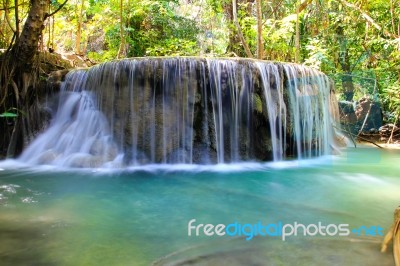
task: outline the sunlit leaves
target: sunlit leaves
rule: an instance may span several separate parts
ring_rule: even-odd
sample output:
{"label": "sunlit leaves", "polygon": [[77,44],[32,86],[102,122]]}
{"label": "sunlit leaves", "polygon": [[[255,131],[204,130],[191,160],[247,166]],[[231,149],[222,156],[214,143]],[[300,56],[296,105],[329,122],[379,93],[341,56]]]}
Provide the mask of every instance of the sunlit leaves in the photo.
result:
{"label": "sunlit leaves", "polygon": [[0,117],[5,118],[14,118],[18,116],[18,114],[9,112],[3,112],[5,113],[1,113],[0,116]]}

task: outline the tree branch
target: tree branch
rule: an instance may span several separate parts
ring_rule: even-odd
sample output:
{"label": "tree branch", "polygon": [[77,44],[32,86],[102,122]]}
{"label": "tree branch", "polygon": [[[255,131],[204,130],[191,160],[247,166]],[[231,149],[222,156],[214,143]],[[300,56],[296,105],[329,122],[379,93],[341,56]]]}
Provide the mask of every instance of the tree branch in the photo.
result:
{"label": "tree branch", "polygon": [[[13,32],[16,33],[16,29],[13,26],[9,17],[9,9],[7,8],[5,8],[5,19],[8,25]],[[6,7],[8,6],[8,2],[7,0],[3,0],[3,6]]]}
{"label": "tree branch", "polygon": [[363,141],[368,142],[376,146],[381,149],[383,149],[385,148],[381,146],[375,142],[369,139],[359,135],[357,135],[348,130],[342,129],[344,128],[340,128],[341,131],[348,134],[351,138],[351,139],[355,146],[356,148],[356,143],[354,139],[355,136],[358,140],[359,140]]}
{"label": "tree branch", "polygon": [[18,0],[14,0],[15,5],[14,9],[15,15],[15,22],[16,36],[18,40],[20,32],[19,16],[18,5],[19,7]]}
{"label": "tree branch", "polygon": [[262,30],[263,26],[262,19],[262,11],[261,0],[256,0],[257,18],[257,58],[259,59],[263,59],[264,51],[263,43]]}
{"label": "tree branch", "polygon": [[[3,11],[13,9],[16,7],[14,6],[9,7],[7,6],[2,6],[4,7],[0,8],[0,11]],[[28,4],[24,3],[20,3],[22,4],[18,4],[18,7],[22,6],[26,6]]]}
{"label": "tree branch", "polygon": [[244,37],[238,20],[237,13],[237,2],[236,0],[232,0],[233,17],[234,23],[237,29],[239,37],[243,46],[245,50],[246,54],[249,58],[253,58],[254,57]]}
{"label": "tree branch", "polygon": [[304,2],[299,5],[298,10],[299,13],[303,11],[312,1],[313,0],[305,0]]}
{"label": "tree branch", "polygon": [[278,9],[282,7],[282,4],[283,0],[278,1],[280,2],[277,1],[273,7],[271,3],[270,6],[269,4],[271,11],[268,12],[265,17],[271,17],[272,14],[273,16],[275,21],[276,19],[277,21],[277,16],[276,11],[277,13]]}
{"label": "tree branch", "polygon": [[[351,3],[349,3],[343,0],[339,0],[339,2],[343,4],[343,5],[356,10],[361,13],[362,17],[369,23],[377,29],[377,30],[382,31],[382,27],[373,20],[367,13],[357,6]],[[383,35],[390,38],[395,38],[397,37],[386,30],[383,30]]]}
{"label": "tree branch", "polygon": [[54,15],[62,9],[68,1],[69,0],[67,0],[59,6],[56,10],[49,14],[47,14],[45,15],[45,19]]}

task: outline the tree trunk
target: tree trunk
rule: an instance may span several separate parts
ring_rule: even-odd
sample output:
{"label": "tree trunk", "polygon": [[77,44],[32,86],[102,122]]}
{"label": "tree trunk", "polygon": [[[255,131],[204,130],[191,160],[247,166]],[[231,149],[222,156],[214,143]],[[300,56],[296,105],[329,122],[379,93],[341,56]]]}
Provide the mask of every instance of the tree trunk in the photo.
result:
{"label": "tree trunk", "polygon": [[237,31],[242,44],[246,53],[247,57],[252,58],[254,57],[245,39],[240,26],[237,15],[237,2],[236,0],[232,0],[232,8],[233,20]]}
{"label": "tree trunk", "polygon": [[120,21],[120,44],[118,52],[117,58],[121,58],[126,57],[126,46],[124,30],[123,13],[123,0],[120,0],[120,15],[119,13]]}
{"label": "tree trunk", "polygon": [[78,21],[77,30],[75,46],[75,53],[79,55],[81,55],[81,40],[82,24],[83,16],[84,0],[81,0],[81,4],[78,17]]}
{"label": "tree trunk", "polygon": [[229,26],[229,40],[227,49],[227,53],[239,54],[237,53],[240,51],[238,51],[236,46],[234,44],[238,43],[240,41],[237,36],[234,32],[232,25],[234,25],[233,20],[232,4],[224,2],[222,3],[224,12]]}
{"label": "tree trunk", "polygon": [[262,33],[262,28],[263,24],[262,19],[262,5],[261,0],[256,0],[257,18],[257,58],[259,59],[263,59],[264,53],[264,49]]}
{"label": "tree trunk", "polygon": [[342,79],[342,86],[346,102],[347,101],[351,101],[353,100],[354,92],[354,86],[351,73],[351,69],[349,55],[347,47],[346,38],[344,35],[344,30],[342,26],[338,26],[336,30],[338,40],[340,49],[339,54],[339,63],[343,72]]}
{"label": "tree trunk", "polygon": [[44,26],[44,22],[48,14],[46,12],[49,5],[49,0],[31,0],[28,14],[20,36],[15,38],[15,42],[11,49],[5,53],[0,58],[0,86],[1,91],[0,108],[0,113],[10,110],[16,110],[19,114],[16,121],[4,119],[0,119],[0,129],[3,133],[3,137],[0,143],[0,148],[3,153],[8,147],[8,155],[13,156],[22,149],[23,141],[21,137],[25,126],[25,121],[30,118],[23,115],[28,113],[27,111],[33,100],[32,94],[34,91],[29,89],[33,87],[37,81],[38,73],[35,62],[35,56],[38,51],[39,44]]}
{"label": "tree trunk", "polygon": [[11,61],[14,61],[16,69],[21,70],[24,72],[30,72],[32,68],[32,63],[33,59],[37,52],[38,48],[38,43],[42,34],[42,30],[44,29],[44,23],[47,13],[46,13],[49,2],[41,0],[30,0],[31,6],[25,23],[21,34],[14,45],[11,52],[13,57]]}
{"label": "tree trunk", "polygon": [[300,19],[299,15],[300,11],[300,7],[301,6],[297,5],[296,10],[296,28],[295,45],[295,62],[298,63],[299,63],[300,53],[300,24],[299,19]]}
{"label": "tree trunk", "polygon": [[18,0],[16,0],[14,1],[14,5],[15,21],[15,26],[17,39],[19,36],[20,31],[19,20],[19,16],[18,7],[19,3],[18,5]]}

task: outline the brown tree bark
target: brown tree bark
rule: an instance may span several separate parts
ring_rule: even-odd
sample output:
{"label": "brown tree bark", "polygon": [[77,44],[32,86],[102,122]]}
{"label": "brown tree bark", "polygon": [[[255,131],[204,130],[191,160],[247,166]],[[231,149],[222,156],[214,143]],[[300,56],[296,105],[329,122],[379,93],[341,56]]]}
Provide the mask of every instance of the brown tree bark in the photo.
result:
{"label": "brown tree bark", "polygon": [[256,0],[257,18],[257,58],[259,59],[263,59],[264,53],[264,47],[262,33],[263,24],[262,17],[262,5],[261,0]]}
{"label": "brown tree bark", "polygon": [[29,73],[32,69],[32,61],[38,50],[38,44],[44,28],[44,22],[46,18],[47,12],[47,8],[49,4],[49,0],[44,1],[42,0],[30,0],[31,6],[27,18],[20,36],[14,45],[11,51],[11,54],[13,58],[12,61],[15,62],[15,68],[23,70],[23,72],[27,72]]}
{"label": "brown tree bark", "polygon": [[[81,0],[80,11],[79,9],[78,20],[77,31],[76,36],[75,49],[75,53],[79,55],[81,55],[81,38],[82,28],[83,14],[84,4],[84,0]],[[78,7],[79,6],[75,7],[78,8]]]}
{"label": "brown tree bark", "polygon": [[49,4],[49,0],[30,0],[30,9],[21,33],[18,37],[14,38],[15,42],[9,50],[0,57],[0,114],[11,109],[19,112],[18,118],[14,121],[3,119],[0,120],[0,127],[3,133],[2,139],[0,141],[0,152],[3,152],[8,145],[8,155],[13,156],[22,149],[23,142],[22,135],[25,122],[29,117],[21,114],[26,114],[33,100],[31,96],[35,92],[30,88],[33,88],[38,79],[37,63],[35,65],[35,57],[38,52],[39,43],[44,27],[44,22],[48,15],[47,11]]}

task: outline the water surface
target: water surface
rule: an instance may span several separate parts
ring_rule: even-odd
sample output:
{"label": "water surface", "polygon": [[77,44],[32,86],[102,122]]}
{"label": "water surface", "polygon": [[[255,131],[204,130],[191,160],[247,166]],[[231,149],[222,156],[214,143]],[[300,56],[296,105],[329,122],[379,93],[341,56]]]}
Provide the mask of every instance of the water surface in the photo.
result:
{"label": "water surface", "polygon": [[394,265],[391,253],[383,254],[379,253],[382,236],[351,235],[344,237],[290,237],[284,242],[278,237],[256,237],[247,242],[244,237],[188,236],[188,222],[195,218],[197,223],[274,223],[304,223],[349,224],[351,228],[362,226],[382,226],[385,234],[392,223],[394,210],[400,203],[400,151],[365,148],[350,149],[337,156],[305,161],[295,161],[279,163],[206,166],[159,166],[157,170],[152,166],[119,170],[63,170],[45,167],[37,168],[17,166],[13,161],[0,163],[0,260],[3,265],[170,265]]}

